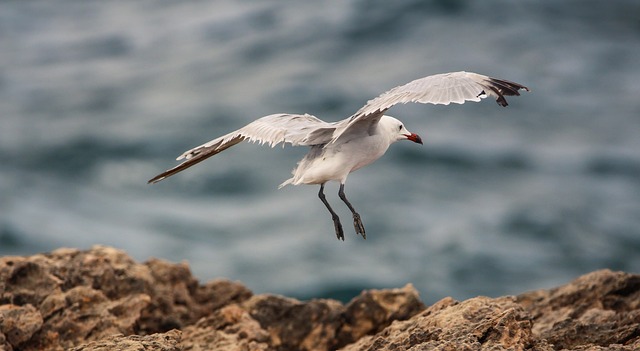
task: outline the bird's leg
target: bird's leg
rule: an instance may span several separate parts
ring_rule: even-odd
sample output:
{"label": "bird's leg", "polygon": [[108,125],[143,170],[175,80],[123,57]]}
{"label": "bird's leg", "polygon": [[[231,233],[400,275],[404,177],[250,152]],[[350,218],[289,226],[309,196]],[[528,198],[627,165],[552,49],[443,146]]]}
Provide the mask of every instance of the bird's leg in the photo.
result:
{"label": "bird's leg", "polygon": [[339,196],[342,200],[348,207],[353,214],[354,226],[356,233],[361,235],[366,240],[366,236],[364,226],[359,215],[349,201],[348,201],[344,192],[344,184],[340,183]]}
{"label": "bird's leg", "polygon": [[338,216],[331,207],[327,201],[324,192],[323,193],[324,187],[324,183],[322,183],[318,195],[320,199],[326,207],[330,213],[331,213],[334,224],[336,235],[339,240],[343,240],[344,242],[344,236],[343,229]]}

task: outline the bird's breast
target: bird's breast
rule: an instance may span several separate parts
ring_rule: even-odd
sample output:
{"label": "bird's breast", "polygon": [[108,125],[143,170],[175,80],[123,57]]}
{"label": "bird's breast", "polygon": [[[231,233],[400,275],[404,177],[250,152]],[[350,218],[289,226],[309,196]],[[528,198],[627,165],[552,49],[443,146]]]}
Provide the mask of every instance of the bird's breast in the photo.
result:
{"label": "bird's breast", "polygon": [[374,135],[349,141],[335,146],[334,154],[339,156],[345,164],[348,164],[351,172],[370,164],[379,158],[385,153],[389,146],[388,142],[378,135]]}
{"label": "bird's breast", "polygon": [[291,181],[292,184],[321,184],[331,180],[344,182],[348,174],[373,162],[385,153],[389,145],[388,142],[377,136],[369,136],[334,144],[328,144],[323,147],[312,147],[308,154],[299,162],[298,167],[293,171],[294,176]]}

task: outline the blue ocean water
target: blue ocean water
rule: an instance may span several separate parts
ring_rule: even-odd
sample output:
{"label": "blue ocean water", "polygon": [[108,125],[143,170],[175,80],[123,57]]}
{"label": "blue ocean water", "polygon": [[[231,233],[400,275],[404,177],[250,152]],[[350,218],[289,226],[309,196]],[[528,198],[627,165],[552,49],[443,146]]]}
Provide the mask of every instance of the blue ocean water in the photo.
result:
{"label": "blue ocean water", "polygon": [[[638,1],[374,1],[332,1],[305,3],[284,1],[79,2],[63,0],[0,3],[0,255],[33,254],[65,246],[85,248],[98,244],[117,246],[142,261],[151,257],[188,262],[201,281],[224,277],[241,281],[257,293],[270,292],[303,298],[331,297],[348,300],[364,289],[415,285],[427,303],[447,296],[462,299],[478,295],[498,296],[557,285],[600,267],[640,273],[640,22]],[[174,158],[186,150],[242,126],[259,117],[277,112],[310,113],[331,122],[347,117],[376,95],[421,76],[465,69],[522,83],[533,91],[510,99],[510,106],[502,109],[490,100],[453,106],[405,105],[388,111],[425,140],[425,144],[396,143],[382,159],[350,176],[345,190],[367,227],[367,241],[354,235],[348,211],[337,197],[337,184],[327,185],[327,196],[344,221],[346,242],[336,240],[330,216],[317,197],[317,186],[277,188],[307,150],[242,144],[155,186],[145,184],[150,177],[176,164]]]}

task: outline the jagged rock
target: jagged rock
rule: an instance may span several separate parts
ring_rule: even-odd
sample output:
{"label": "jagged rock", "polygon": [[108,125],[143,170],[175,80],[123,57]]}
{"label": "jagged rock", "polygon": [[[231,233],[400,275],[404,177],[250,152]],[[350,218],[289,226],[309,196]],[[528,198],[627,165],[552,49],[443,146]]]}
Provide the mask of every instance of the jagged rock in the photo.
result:
{"label": "jagged rock", "polygon": [[3,339],[11,345],[18,347],[31,338],[41,327],[43,323],[42,317],[32,305],[28,304],[24,306],[19,306],[8,304],[0,306],[0,332],[3,337],[0,341]]}
{"label": "jagged rock", "polygon": [[169,351],[180,351],[185,350],[180,346],[181,336],[181,332],[177,330],[172,330],[165,333],[161,333],[144,336],[134,335],[129,336],[117,335],[113,335],[100,340],[91,342],[78,347],[71,348],[70,351],[135,351],[146,350]]}
{"label": "jagged rock", "polygon": [[257,295],[246,301],[243,305],[251,317],[257,321],[270,335],[270,346],[280,349],[289,350],[295,349],[308,350],[313,349],[322,350],[335,349],[336,333],[341,323],[340,317],[345,307],[336,300],[314,300],[304,303],[295,299],[272,295]]}
{"label": "jagged rock", "polygon": [[123,252],[112,248],[98,246],[89,250],[61,249],[48,254],[0,258],[0,350],[145,350],[279,350],[419,350],[636,351],[640,350],[640,276],[604,270],[585,275],[566,285],[554,289],[529,292],[518,296],[497,298],[479,297],[460,302],[447,297],[426,309],[411,284],[399,289],[365,291],[345,305],[337,301],[321,299],[302,301],[275,295],[254,295],[242,284],[221,280],[199,285],[186,264],[176,264],[154,259],[139,265]]}
{"label": "jagged rock", "polygon": [[425,306],[419,298],[419,293],[411,284],[407,284],[406,286],[400,289],[376,290],[370,290],[362,292],[359,296],[355,298],[347,305],[344,314],[344,322],[339,333],[339,345],[345,345],[357,340],[366,335],[378,333],[396,320],[406,320],[425,309]]}
{"label": "jagged rock", "polygon": [[531,322],[528,315],[521,306],[514,302],[514,298],[507,297],[496,299],[484,297],[479,297],[460,302],[448,298],[444,298],[421,313],[406,321],[396,322],[376,335],[364,337],[354,344],[347,346],[342,350],[404,350],[413,349],[436,350],[524,350],[533,344],[531,329]]}
{"label": "jagged rock", "polygon": [[[593,347],[593,350],[599,350],[612,344],[611,350],[640,350],[640,275],[635,275],[607,270],[600,270],[580,277],[569,284],[550,290],[540,290],[519,295],[517,300],[530,314],[534,323],[533,332],[537,338],[546,340],[557,349],[578,349]],[[628,344],[631,348],[622,348]]]}
{"label": "jagged rock", "polygon": [[460,302],[447,297],[431,306],[421,313],[404,322],[396,322],[376,335],[364,337],[355,343],[347,346],[342,350],[405,350],[410,349],[439,350],[521,350],[542,351],[561,350],[606,351],[640,351],[640,276],[606,270],[602,270],[583,276],[564,286],[555,289],[534,291],[514,297],[491,298],[479,297]]}
{"label": "jagged rock", "polygon": [[30,305],[43,323],[29,336],[28,329],[19,337],[11,336],[3,327],[0,337],[5,347],[24,350],[41,349],[60,349],[67,348],[114,334],[151,334],[185,327],[210,314],[222,306],[248,299],[252,294],[247,288],[238,283],[221,280],[202,285],[192,276],[186,264],[174,264],[155,259],[142,264],[137,263],[122,251],[107,247],[97,246],[89,250],[61,249],[49,253],[25,257],[12,256],[0,258],[0,306],[9,305],[26,308]]}
{"label": "jagged rock", "polygon": [[[64,340],[63,345],[67,347],[121,333],[129,335],[136,333],[136,324],[141,316],[141,311],[148,307],[150,303],[150,297],[145,294],[135,294],[114,300],[108,299],[101,291],[85,286],[77,286],[67,291],[54,295],[44,300],[42,304],[43,309],[42,313],[47,320],[36,336],[38,340],[47,340],[47,335],[55,335],[57,340]],[[49,308],[48,301],[55,300],[57,304],[56,308]],[[44,343],[40,346],[47,347],[49,343]]]}
{"label": "jagged rock", "polygon": [[183,345],[185,350],[202,351],[215,349],[216,350],[241,351],[248,350],[261,351],[270,349],[270,336],[268,332],[262,328],[258,322],[249,315],[249,313],[238,305],[234,304],[222,308],[215,312],[211,316],[200,319],[195,325],[184,328],[184,340]]}
{"label": "jagged rock", "polygon": [[419,299],[418,293],[410,284],[401,289],[366,291],[352,300],[346,307],[336,300],[316,299],[306,302],[302,302],[294,299],[271,295],[256,295],[242,304],[243,308],[247,309],[252,318],[258,321],[263,328],[268,331],[271,339],[270,346],[283,350],[334,350],[350,343],[365,335],[374,333],[386,327],[394,320],[404,320],[414,315],[424,309],[424,305]]}

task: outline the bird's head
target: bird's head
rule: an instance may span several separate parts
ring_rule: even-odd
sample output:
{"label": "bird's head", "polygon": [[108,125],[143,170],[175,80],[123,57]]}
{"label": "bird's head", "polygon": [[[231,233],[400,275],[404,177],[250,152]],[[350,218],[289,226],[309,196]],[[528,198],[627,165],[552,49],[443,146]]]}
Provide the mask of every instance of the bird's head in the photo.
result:
{"label": "bird's head", "polygon": [[380,118],[379,125],[383,127],[386,132],[390,137],[392,142],[404,140],[408,140],[412,141],[416,143],[423,144],[422,140],[420,136],[414,133],[409,132],[406,128],[402,122],[395,118],[390,116],[385,115]]}

